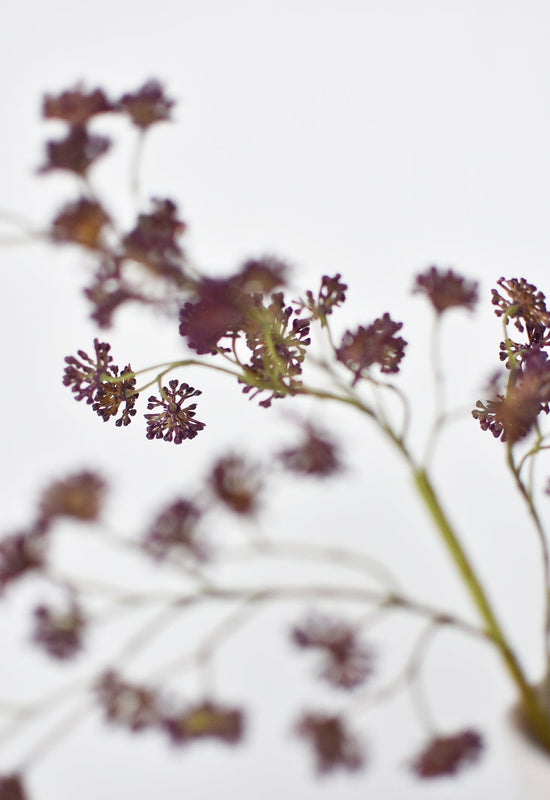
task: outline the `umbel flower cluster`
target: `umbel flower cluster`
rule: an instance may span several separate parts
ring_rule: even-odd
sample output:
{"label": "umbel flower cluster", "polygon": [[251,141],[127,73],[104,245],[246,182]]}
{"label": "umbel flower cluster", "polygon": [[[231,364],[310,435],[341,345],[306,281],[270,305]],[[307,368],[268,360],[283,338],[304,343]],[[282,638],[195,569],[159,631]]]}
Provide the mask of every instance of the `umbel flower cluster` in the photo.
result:
{"label": "umbel flower cluster", "polygon": [[[550,344],[550,315],[547,310],[543,293],[523,278],[506,280],[501,277],[497,282],[500,290],[493,289],[492,303],[496,306],[495,314],[503,319],[505,338],[500,344],[500,359],[504,362],[508,372],[505,391],[499,388],[499,380],[495,379],[495,395],[485,403],[478,401],[472,414],[479,422],[483,430],[490,430],[495,437],[513,444],[528,435],[536,425],[541,412],[548,413],[550,397],[550,362],[548,358],[548,348]],[[510,321],[522,336],[523,341],[515,341],[509,334]]]}
{"label": "umbel flower cluster", "polygon": [[[401,590],[390,569],[339,539],[335,546],[263,534],[258,527],[273,481],[287,475],[293,480],[326,481],[344,474],[344,457],[334,437],[309,420],[299,419],[300,439],[260,458],[238,450],[220,454],[195,489],[169,499],[135,535],[120,535],[103,522],[108,481],[93,469],[80,470],[52,482],[43,489],[27,526],[0,537],[0,599],[16,593],[26,583],[55,590],[57,599],[45,601],[39,592],[28,616],[28,640],[47,658],[61,665],[89,658],[96,631],[123,607],[162,611],[153,624],[147,619],[103,668],[92,665],[80,694],[111,724],[139,736],[144,730],[183,750],[207,739],[234,746],[247,740],[251,712],[241,700],[219,697],[213,667],[223,643],[263,609],[283,600],[299,607],[287,637],[296,655],[313,662],[312,678],[325,687],[330,702],[299,709],[288,725],[294,740],[309,746],[318,775],[361,772],[372,763],[361,722],[362,711],[402,690],[414,692],[420,708],[418,741],[404,763],[416,778],[431,780],[452,776],[481,758],[487,742],[474,725],[456,730],[442,729],[432,720],[418,681],[428,642],[441,630],[454,630],[493,648],[515,690],[526,730],[550,754],[550,686],[533,686],[526,676],[521,658],[506,635],[484,585],[441,503],[431,475],[430,454],[450,414],[444,406],[437,346],[432,351],[436,406],[424,459],[413,454],[409,442],[411,419],[408,398],[397,382],[407,352],[404,325],[385,310],[335,336],[332,320],[346,301],[348,287],[341,273],[321,276],[317,286],[292,297],[288,263],[273,255],[250,256],[225,277],[203,274],[188,258],[183,240],[187,229],[173,198],[155,197],[126,229],[116,221],[91,179],[95,164],[111,150],[111,138],[95,132],[96,117],[123,115],[136,130],[139,150],[153,126],[170,120],[174,102],[156,80],[113,99],[102,89],[75,88],[43,98],[43,118],[61,120],[66,128],[63,138],[48,141],[41,176],[59,170],[74,176],[76,191],[38,234],[51,247],[74,247],[92,266],[84,292],[98,333],[92,342],[66,356],[62,384],[103,421],[124,429],[143,415],[146,439],[187,446],[207,425],[193,371],[208,369],[229,380],[270,414],[272,405],[298,397],[344,406],[376,428],[403,460],[418,495],[477,612],[477,626],[442,608],[430,607]],[[533,461],[548,445],[540,423],[550,409],[550,316],[543,293],[525,279],[499,278],[491,300],[504,332],[486,399],[477,401],[470,415],[497,439],[541,547],[544,577],[540,640],[550,675],[550,552],[533,483]],[[160,581],[158,590],[120,588],[98,574],[71,576],[56,568],[57,541],[65,532],[87,528],[110,554],[113,547],[139,559]],[[142,309],[163,309],[182,340],[179,357],[136,369],[135,353],[113,354],[105,333],[117,323],[119,308],[131,303]],[[443,319],[457,309],[472,313],[478,302],[479,284],[450,269],[430,266],[415,276],[411,290],[426,301],[433,312],[435,345]],[[213,603],[227,613],[198,639],[178,638],[171,659],[142,675],[132,661],[153,645],[165,625]],[[383,683],[384,654],[371,643],[370,627],[403,610],[423,624],[399,675]],[[12,770],[0,775],[0,800],[31,800],[26,774],[83,718],[80,711],[50,731]],[[230,565],[282,560],[333,568],[338,581],[257,580],[255,568],[241,585],[226,579]],[[13,735],[74,698],[72,687],[21,708],[0,701],[1,737]],[[177,690],[177,682],[188,670],[195,671],[201,690],[193,696]],[[244,536],[237,546],[221,530],[230,516]],[[163,579],[168,573],[179,582],[167,593]],[[340,603],[356,610],[342,613]],[[139,173],[130,182],[136,191]]]}

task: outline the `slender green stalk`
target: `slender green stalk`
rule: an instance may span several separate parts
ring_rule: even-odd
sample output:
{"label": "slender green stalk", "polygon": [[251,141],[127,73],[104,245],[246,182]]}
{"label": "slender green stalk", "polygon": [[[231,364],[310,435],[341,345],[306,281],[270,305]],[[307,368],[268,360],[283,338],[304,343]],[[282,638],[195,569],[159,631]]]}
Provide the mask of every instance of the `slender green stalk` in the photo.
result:
{"label": "slender green stalk", "polygon": [[[233,377],[240,377],[238,373],[215,364],[208,362],[195,359],[186,359],[177,361],[165,362],[158,364],[136,371],[124,372],[119,375],[114,376],[106,373],[101,373],[100,377],[101,381],[114,384],[123,382],[133,378],[138,375],[155,370],[163,370],[162,375],[174,369],[187,366],[198,366],[231,375]],[[156,378],[150,382],[154,383]]]}
{"label": "slender green stalk", "polygon": [[325,392],[311,390],[307,392],[322,399],[331,399],[350,404],[373,419],[378,426],[400,452],[411,469],[417,491],[427,509],[442,540],[486,628],[486,633],[496,648],[510,677],[519,693],[522,712],[527,725],[535,738],[550,753],[550,719],[535,688],[529,683],[521,666],[506,637],[480,581],[442,507],[426,470],[417,466],[402,438],[398,436],[388,424],[382,423],[373,410],[359,401]]}
{"label": "slender green stalk", "polygon": [[427,508],[480,615],[487,628],[487,632],[495,645],[511,678],[519,691],[523,715],[529,728],[539,743],[550,751],[550,720],[541,704],[534,687],[530,685],[514,653],[509,644],[478,578],[457,537],[450,525],[427,474],[424,470],[420,469],[414,472],[416,487]]}

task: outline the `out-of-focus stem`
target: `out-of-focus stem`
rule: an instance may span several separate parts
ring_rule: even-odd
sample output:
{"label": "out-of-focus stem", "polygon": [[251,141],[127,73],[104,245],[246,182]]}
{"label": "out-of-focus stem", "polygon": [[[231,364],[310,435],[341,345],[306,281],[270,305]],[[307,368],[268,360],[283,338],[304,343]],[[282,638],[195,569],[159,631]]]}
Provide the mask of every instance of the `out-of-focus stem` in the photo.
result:
{"label": "out-of-focus stem", "polygon": [[545,652],[546,672],[550,667],[550,554],[543,525],[533,501],[532,495],[525,485],[515,464],[512,447],[508,446],[507,462],[521,496],[524,500],[537,532],[541,549],[543,565],[545,624],[544,628],[545,634]]}

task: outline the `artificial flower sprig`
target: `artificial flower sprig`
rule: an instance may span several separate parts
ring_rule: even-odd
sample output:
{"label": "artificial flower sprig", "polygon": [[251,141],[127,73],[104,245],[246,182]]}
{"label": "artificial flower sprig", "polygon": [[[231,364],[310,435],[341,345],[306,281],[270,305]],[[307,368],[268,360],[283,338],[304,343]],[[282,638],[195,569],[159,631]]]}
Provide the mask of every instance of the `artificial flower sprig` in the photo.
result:
{"label": "artificial flower sprig", "polygon": [[[526,726],[550,753],[550,718],[544,692],[530,683],[481,580],[439,499],[426,458],[417,458],[409,447],[410,413],[407,397],[394,381],[407,354],[402,324],[387,311],[344,332],[337,342],[331,327],[332,316],[345,302],[348,288],[340,273],[322,276],[318,286],[289,301],[289,265],[271,255],[247,259],[228,277],[209,277],[192,263],[182,242],[187,228],[172,198],[154,198],[123,231],[90,181],[94,166],[111,148],[110,138],[90,131],[90,121],[102,115],[124,115],[138,131],[137,153],[152,127],[169,120],[174,103],[156,80],[113,100],[101,89],[87,90],[80,86],[44,99],[43,116],[66,124],[66,136],[47,142],[42,174],[59,171],[74,175],[79,194],[61,207],[44,230],[31,233],[56,246],[72,245],[91,257],[94,272],[83,291],[91,307],[91,318],[104,332],[113,326],[122,305],[161,308],[171,315],[189,356],[138,369],[117,366],[103,332],[88,348],[66,357],[63,384],[103,420],[124,428],[132,423],[143,405],[146,437],[185,446],[205,429],[198,401],[202,391],[181,378],[197,367],[221,372],[268,412],[273,403],[301,396],[344,405],[374,423],[405,461],[417,492],[478,613],[480,626],[419,602],[403,591],[387,568],[360,551],[264,536],[249,537],[233,551],[210,535],[212,507],[221,506],[246,526],[259,520],[266,483],[274,469],[320,481],[342,471],[341,455],[331,437],[305,422],[300,443],[278,452],[263,466],[236,452],[218,458],[197,495],[178,497],[160,510],[145,532],[132,539],[105,533],[106,546],[129,548],[158,570],[169,567],[181,577],[178,591],[122,590],[97,577],[60,574],[52,554],[59,519],[100,527],[106,481],[93,471],[78,472],[44,489],[28,529],[0,538],[0,594],[11,592],[29,576],[50,582],[65,593],[62,608],[38,602],[32,612],[32,640],[48,657],[61,662],[81,657],[89,631],[122,607],[137,610],[160,605],[159,617],[132,636],[101,671],[93,671],[76,692],[100,708],[108,721],[135,733],[154,730],[178,748],[208,738],[235,745],[245,736],[248,713],[241,705],[215,699],[212,665],[224,641],[267,605],[284,600],[302,604],[347,602],[359,609],[354,619],[317,610],[303,613],[289,633],[295,649],[319,656],[318,676],[330,690],[352,698],[340,711],[308,708],[295,719],[291,729],[314,749],[316,770],[324,775],[338,769],[359,771],[368,761],[355,713],[403,688],[415,691],[429,641],[439,630],[450,627],[493,646],[516,690]],[[503,326],[499,371],[491,381],[488,399],[478,401],[471,415],[498,440],[539,539],[544,569],[541,640],[550,674],[550,555],[533,485],[533,462],[548,445],[539,420],[550,410],[550,316],[543,293],[523,278],[499,279],[491,299]],[[215,600],[230,610],[194,648],[180,652],[142,681],[123,673],[133,657],[151,645],[165,624]],[[421,779],[451,775],[480,758],[484,738],[475,730],[439,731],[422,701],[425,742],[408,765]],[[369,685],[380,659],[368,642],[369,624],[398,608],[426,621],[399,678],[375,691]],[[219,566],[249,560],[282,558],[316,563],[347,571],[340,584],[272,582],[229,585],[216,573]],[[452,309],[473,310],[478,302],[478,284],[451,270],[431,266],[416,276],[412,290],[429,301],[437,327]],[[83,717],[79,708],[55,734],[50,734],[9,774],[0,779],[0,800],[28,800],[24,774]],[[6,720],[0,741],[75,694],[69,686],[66,698],[44,698],[24,709],[2,702]],[[194,668],[204,682],[203,695],[192,700],[175,699],[165,688],[171,677]],[[435,363],[436,411],[427,452],[445,422],[439,365]],[[329,356],[317,357],[311,341],[316,326],[326,341]],[[400,398],[402,415],[396,423],[386,403],[387,392]],[[108,602],[104,617],[87,608],[99,596]],[[139,183],[138,157],[131,183],[134,193]]]}

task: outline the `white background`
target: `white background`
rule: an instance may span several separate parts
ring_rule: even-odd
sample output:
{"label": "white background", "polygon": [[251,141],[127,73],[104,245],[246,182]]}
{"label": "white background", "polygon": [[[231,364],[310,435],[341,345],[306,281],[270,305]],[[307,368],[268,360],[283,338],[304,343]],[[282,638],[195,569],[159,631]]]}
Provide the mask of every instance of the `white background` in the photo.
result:
{"label": "white background", "polygon": [[[503,448],[478,429],[468,412],[496,364],[500,328],[491,313],[489,290],[498,276],[523,276],[548,289],[550,13],[546,2],[387,0],[202,1],[18,2],[7,0],[0,35],[3,113],[0,141],[3,210],[18,212],[42,228],[75,190],[65,176],[37,177],[44,139],[60,131],[39,121],[40,97],[84,81],[115,96],[157,76],[178,101],[174,124],[159,126],[150,137],[143,167],[143,196],[174,196],[189,227],[186,246],[195,261],[212,274],[232,270],[247,256],[273,252],[293,263],[296,288],[315,288],[321,275],[342,272],[350,287],[348,305],[335,322],[338,332],[388,311],[403,322],[410,347],[401,378],[416,407],[414,445],[421,447],[433,407],[427,353],[430,319],[425,303],[409,294],[414,274],[434,263],[479,279],[482,302],[475,318],[461,311],[450,315],[442,343],[450,403],[464,408],[464,420],[447,431],[437,452],[437,478],[446,503],[533,678],[540,668],[537,544],[503,467]],[[434,642],[424,675],[434,714],[445,732],[476,725],[488,736],[487,759],[458,780],[418,785],[406,771],[406,763],[422,744],[422,733],[406,697],[361,716],[372,759],[365,775],[316,781],[306,751],[288,734],[293,716],[314,694],[305,664],[285,644],[289,610],[251,625],[227,652],[222,697],[244,703],[255,712],[246,745],[237,751],[210,746],[171,752],[153,737],[136,741],[102,727],[94,715],[38,765],[28,778],[33,800],[106,800],[111,797],[210,800],[222,793],[241,798],[350,798],[470,800],[523,800],[502,734],[502,719],[514,694],[492,653],[458,635],[444,633]],[[101,469],[114,483],[110,514],[125,532],[141,531],[157,505],[198,482],[215,454],[242,441],[260,453],[292,438],[292,428],[280,406],[268,412],[249,403],[234,385],[193,374],[193,383],[206,390],[199,417],[207,422],[205,433],[180,447],[145,440],[139,421],[123,431],[104,424],[60,385],[64,355],[90,347],[95,331],[79,291],[87,276],[81,254],[34,245],[2,249],[2,480],[0,484],[3,529],[8,533],[28,522],[37,493],[48,480],[85,465]],[[363,420],[329,407],[300,406],[341,438],[350,468],[335,484],[278,486],[269,505],[269,531],[360,546],[387,559],[416,597],[473,618],[470,607],[412,494],[401,464]],[[5,654],[0,664],[0,697],[32,699],[59,674],[26,647],[26,605],[13,596],[4,599]],[[117,361],[141,367],[185,352],[165,320],[122,312],[110,338]],[[126,225],[132,220],[127,178],[133,132],[99,120],[95,127],[121,135],[121,145],[93,173]],[[373,631],[380,668],[395,669],[394,654],[406,641],[408,627],[400,620]],[[0,765],[12,767],[7,750]]]}

